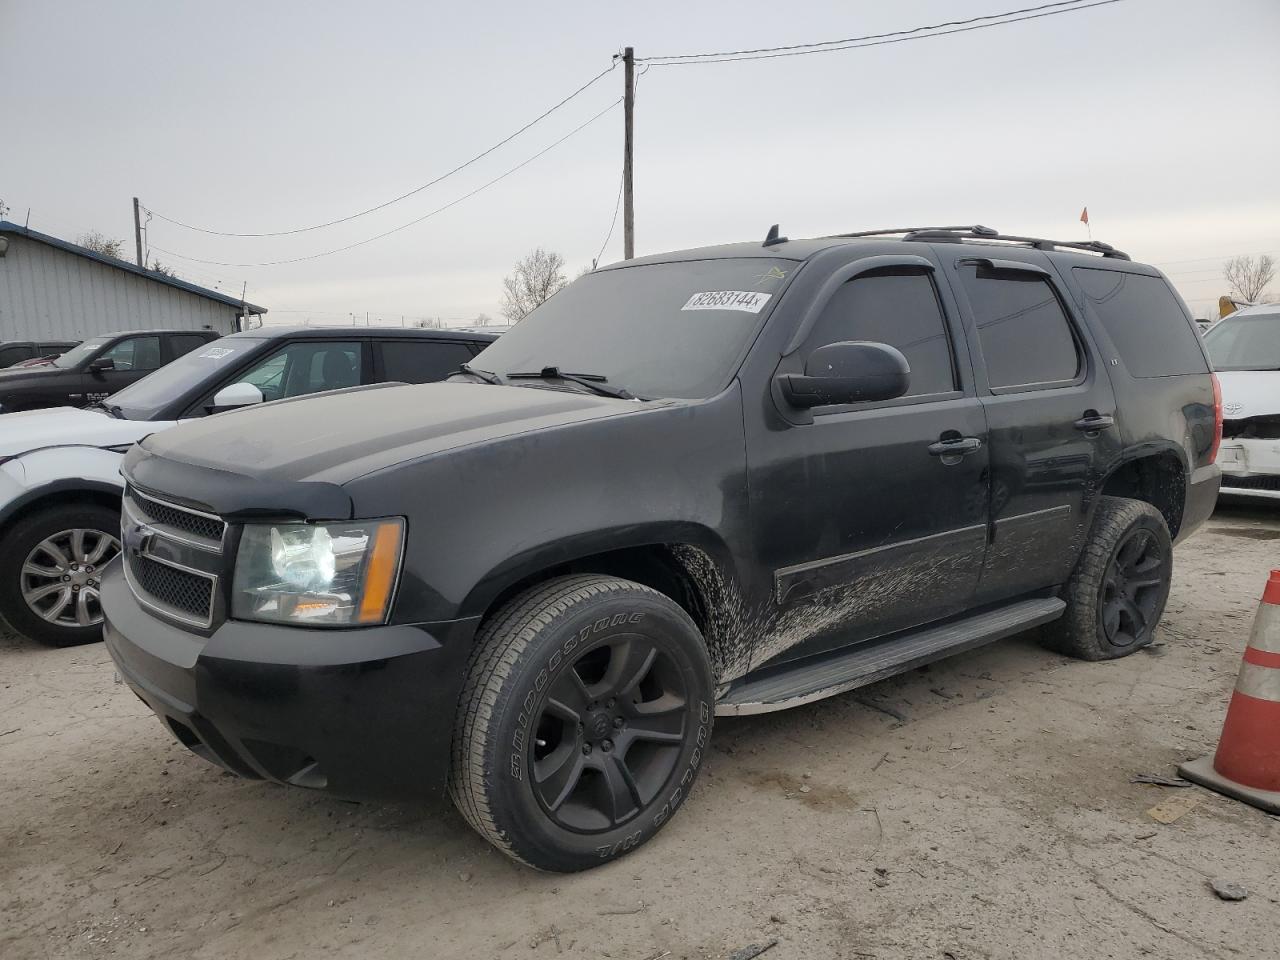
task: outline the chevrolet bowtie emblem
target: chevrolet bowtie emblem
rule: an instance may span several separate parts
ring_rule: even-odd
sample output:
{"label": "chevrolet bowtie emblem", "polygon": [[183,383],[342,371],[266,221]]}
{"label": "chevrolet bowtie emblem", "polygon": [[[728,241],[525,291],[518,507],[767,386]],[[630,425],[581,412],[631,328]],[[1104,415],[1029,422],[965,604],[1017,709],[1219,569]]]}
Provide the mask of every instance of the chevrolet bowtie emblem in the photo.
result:
{"label": "chevrolet bowtie emblem", "polygon": [[154,533],[153,529],[143,524],[137,523],[131,523],[122,530],[122,537],[125,549],[133,555],[137,556],[142,554]]}

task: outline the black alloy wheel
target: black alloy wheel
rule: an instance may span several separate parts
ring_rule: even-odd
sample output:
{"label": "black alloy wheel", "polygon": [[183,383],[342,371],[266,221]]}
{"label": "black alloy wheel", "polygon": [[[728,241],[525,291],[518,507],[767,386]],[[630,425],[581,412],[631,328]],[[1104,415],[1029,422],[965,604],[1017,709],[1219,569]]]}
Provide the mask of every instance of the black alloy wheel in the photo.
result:
{"label": "black alloy wheel", "polygon": [[1136,526],[1121,540],[1104,575],[1100,614],[1101,628],[1108,642],[1117,649],[1142,645],[1150,640],[1163,606],[1163,593],[1167,588],[1164,572],[1166,557],[1162,545],[1152,530]]}
{"label": "black alloy wheel", "polygon": [[529,762],[535,794],[548,816],[566,829],[584,832],[607,830],[628,822],[651,801],[676,768],[689,718],[687,683],[672,659],[639,634],[620,634],[580,655],[549,687],[542,702]]}
{"label": "black alloy wheel", "polygon": [[607,575],[583,574],[560,577],[528,588],[488,616],[476,636],[455,727],[449,790],[458,809],[478,833],[513,859],[542,870],[570,872],[589,868],[640,848],[668,823],[692,791],[713,725],[714,682],[702,635],[686,611],[671,598],[639,583]]}

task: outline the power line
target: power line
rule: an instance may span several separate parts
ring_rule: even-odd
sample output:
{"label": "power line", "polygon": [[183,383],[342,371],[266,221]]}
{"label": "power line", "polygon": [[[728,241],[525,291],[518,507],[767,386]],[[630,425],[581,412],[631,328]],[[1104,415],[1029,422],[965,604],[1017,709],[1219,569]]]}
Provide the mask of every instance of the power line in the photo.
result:
{"label": "power line", "polygon": [[283,260],[247,263],[234,263],[193,258],[153,245],[151,249],[191,262],[228,267],[256,267],[285,265],[317,259],[359,247],[394,234],[424,221],[455,206],[492,186],[536,160],[612,110],[622,102],[620,98],[549,145],[520,163],[462,196],[415,219],[384,232],[344,246],[315,254]]}
{"label": "power line", "polygon": [[316,230],[348,222],[385,208],[417,194],[465,169],[508,143],[561,108],[614,70],[618,64],[616,60],[610,67],[598,74],[540,115],[492,146],[439,176],[396,197],[374,206],[349,215],[322,223],[287,230],[253,233],[244,233],[216,230],[200,227],[171,218],[147,208],[150,215],[174,225],[198,232],[217,236],[247,238],[257,238],[287,236]]}
{"label": "power line", "polygon": [[1154,262],[1153,265],[1158,267],[1173,266],[1182,264],[1195,263],[1218,260],[1224,261],[1230,259],[1241,256],[1272,255],[1279,251],[1257,251],[1250,253],[1236,253],[1217,256],[1211,256],[1175,261]]}
{"label": "power line", "polygon": [[844,39],[760,48],[690,54],[667,55],[638,58],[641,62],[649,60],[679,60],[710,57],[732,57],[744,55],[807,49],[899,36],[948,27],[958,26],[1056,7],[1073,6],[1084,0],[1058,0],[1060,1],[1026,8],[908,29]]}
{"label": "power line", "polygon": [[[1095,0],[1089,3],[1082,3],[1078,0],[1064,0],[1071,5],[1056,3],[987,15],[969,20],[923,26],[900,31],[794,46],[714,53],[673,55],[642,58],[644,62],[654,66],[694,65],[799,56],[893,44],[991,28],[1024,21],[1072,13],[1120,2],[1124,0]],[[1045,9],[1051,7],[1062,7],[1062,9]]]}

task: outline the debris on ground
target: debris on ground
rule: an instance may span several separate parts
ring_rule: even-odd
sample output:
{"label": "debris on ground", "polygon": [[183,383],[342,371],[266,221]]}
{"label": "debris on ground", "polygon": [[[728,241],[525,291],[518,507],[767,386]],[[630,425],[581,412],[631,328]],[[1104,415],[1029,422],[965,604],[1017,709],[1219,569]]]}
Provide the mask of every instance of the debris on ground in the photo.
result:
{"label": "debris on ground", "polygon": [[734,952],[729,956],[729,960],[753,960],[772,948],[778,944],[778,940],[774,939],[762,945],[758,944],[751,944]]}
{"label": "debris on ground", "polygon": [[1239,884],[1229,881],[1218,879],[1214,879],[1209,883],[1213,891],[1221,900],[1232,902],[1243,901],[1249,896],[1246,888]]}
{"label": "debris on ground", "polygon": [[1137,783],[1176,788],[1187,788],[1193,786],[1192,782],[1181,778],[1152,774],[1138,774],[1130,778],[1130,783]]}
{"label": "debris on ground", "polygon": [[1148,816],[1162,824],[1171,824],[1183,816],[1199,804],[1200,798],[1196,796],[1189,796],[1183,795],[1165,801],[1150,808],[1146,812]]}

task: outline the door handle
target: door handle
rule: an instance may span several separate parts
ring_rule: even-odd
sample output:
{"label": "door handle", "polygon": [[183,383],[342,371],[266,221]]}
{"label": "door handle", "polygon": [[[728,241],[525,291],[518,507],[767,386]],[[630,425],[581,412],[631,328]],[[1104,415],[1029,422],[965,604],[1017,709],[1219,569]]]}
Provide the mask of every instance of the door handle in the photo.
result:
{"label": "door handle", "polygon": [[1114,425],[1114,417],[1107,415],[1102,415],[1093,410],[1088,410],[1083,417],[1074,423],[1075,428],[1088,434],[1095,435],[1101,431]]}
{"label": "door handle", "polygon": [[982,447],[983,442],[980,438],[970,437],[959,437],[937,441],[931,444],[926,448],[932,456],[947,457],[962,457],[968,454],[976,452]]}

